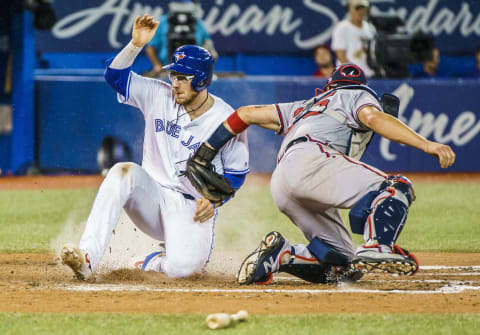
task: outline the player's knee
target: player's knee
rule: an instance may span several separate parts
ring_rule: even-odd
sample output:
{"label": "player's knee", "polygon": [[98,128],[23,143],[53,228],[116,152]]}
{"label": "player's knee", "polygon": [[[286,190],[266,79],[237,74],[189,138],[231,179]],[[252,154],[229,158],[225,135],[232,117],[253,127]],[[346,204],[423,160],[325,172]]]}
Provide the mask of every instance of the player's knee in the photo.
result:
{"label": "player's knee", "polygon": [[[398,192],[399,192],[407,199],[402,199],[409,207],[416,198],[412,183],[408,178],[399,174],[394,176],[390,176],[386,182],[387,184],[387,190],[389,186],[396,191],[397,197],[401,198]],[[390,184],[387,183],[390,181]]]}
{"label": "player's knee", "polygon": [[107,178],[114,179],[120,182],[130,180],[134,177],[135,173],[134,173],[136,168],[139,167],[137,164],[129,162],[122,162],[120,163],[116,163],[109,171],[107,175]]}
{"label": "player's knee", "polygon": [[170,264],[165,272],[166,273],[168,277],[175,278],[185,278],[189,277],[198,272],[196,268],[190,266],[186,266],[179,264]]}
{"label": "player's knee", "polygon": [[120,194],[130,193],[135,187],[138,171],[141,167],[135,163],[123,162],[114,165],[109,171],[102,185],[103,188],[109,188],[112,192]]}
{"label": "player's knee", "polygon": [[136,163],[126,162],[119,162],[121,163],[116,163],[110,170],[108,174],[120,177],[124,177],[131,173],[135,167]]}
{"label": "player's knee", "polygon": [[189,277],[196,273],[200,272],[203,268],[206,262],[205,260],[200,262],[196,260],[188,259],[177,259],[173,258],[173,259],[169,257],[165,265],[164,270],[168,277],[177,278],[182,278]]}

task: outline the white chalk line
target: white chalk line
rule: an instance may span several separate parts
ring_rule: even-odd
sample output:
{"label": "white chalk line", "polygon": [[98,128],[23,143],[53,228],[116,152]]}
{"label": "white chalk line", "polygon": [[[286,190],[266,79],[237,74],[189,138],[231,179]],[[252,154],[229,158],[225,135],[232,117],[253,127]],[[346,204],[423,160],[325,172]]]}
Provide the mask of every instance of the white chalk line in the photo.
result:
{"label": "white chalk line", "polygon": [[[478,281],[456,281],[441,279],[390,279],[386,280],[382,279],[367,279],[366,280],[364,276],[361,280],[361,282],[382,283],[392,282],[401,283],[450,283],[448,284],[455,283],[474,284]],[[282,281],[282,282],[286,281],[293,282],[305,282],[301,279],[293,277],[288,277],[278,276],[273,278],[275,280]]]}
{"label": "white chalk line", "polygon": [[[120,292],[139,292],[143,291],[152,292],[177,293],[254,293],[258,294],[262,293],[271,294],[322,294],[345,293],[364,293],[369,294],[373,293],[390,294],[448,294],[461,293],[467,291],[480,291],[480,286],[474,286],[479,281],[470,281],[431,279],[393,279],[383,280],[369,279],[363,278],[361,282],[382,283],[390,282],[407,283],[436,283],[444,285],[432,290],[402,290],[398,289],[392,290],[369,289],[357,288],[348,284],[341,284],[331,289],[284,289],[250,288],[228,289],[204,288],[161,288],[142,285],[120,284],[97,284],[69,285],[55,286],[54,289],[82,292],[97,292],[101,291]],[[421,275],[442,276],[478,276],[480,275],[480,266],[421,266],[421,270],[462,270],[479,271],[479,272],[468,272],[430,273],[420,272]],[[275,280],[294,282],[303,282],[302,280],[291,276],[274,276]]]}
{"label": "white chalk line", "polygon": [[480,286],[473,286],[460,284],[458,285],[446,285],[434,290],[389,290],[367,289],[348,287],[341,287],[338,289],[328,289],[324,290],[314,289],[232,289],[184,288],[157,288],[141,285],[115,285],[107,284],[103,285],[88,284],[84,285],[79,285],[60,287],[55,288],[62,290],[82,292],[97,292],[101,291],[120,292],[142,292],[183,293],[254,293],[258,294],[262,293],[273,294],[279,293],[298,294],[322,294],[345,293],[371,293],[394,294],[442,294],[459,293],[472,290],[480,290]]}
{"label": "white chalk line", "polygon": [[470,270],[480,271],[480,266],[444,266],[440,265],[426,266],[420,265],[420,270],[441,270],[446,269],[459,270],[472,269]]}
{"label": "white chalk line", "polygon": [[448,272],[450,273],[429,273],[419,272],[419,275],[424,276],[480,276],[480,273],[476,272],[462,273]]}

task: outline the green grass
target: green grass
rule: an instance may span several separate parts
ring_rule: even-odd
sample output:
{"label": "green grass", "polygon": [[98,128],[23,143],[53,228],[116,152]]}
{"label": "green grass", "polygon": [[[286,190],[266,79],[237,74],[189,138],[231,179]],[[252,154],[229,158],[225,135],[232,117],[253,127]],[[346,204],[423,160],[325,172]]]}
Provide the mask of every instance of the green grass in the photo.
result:
{"label": "green grass", "polygon": [[416,184],[416,191],[417,199],[411,207],[409,217],[400,241],[404,246],[420,251],[479,252],[480,246],[478,242],[480,234],[480,198],[477,194],[480,187],[480,183],[460,184]]}
{"label": "green grass", "polygon": [[[398,242],[405,248],[417,251],[480,252],[478,237],[480,233],[479,217],[480,199],[476,194],[480,184],[476,183],[440,184],[416,183],[417,200],[412,205],[407,223]],[[41,190],[19,191],[0,191],[0,252],[45,252],[50,250],[50,241],[56,237],[68,223],[80,223],[86,221],[97,189],[85,190]],[[268,186],[254,186],[243,187],[234,199],[221,208],[216,227],[216,247],[245,251],[254,247],[265,234],[273,230],[280,231],[293,242],[301,243],[306,242],[300,230],[278,211],[272,199]],[[359,235],[354,235],[355,242],[360,243],[363,238]],[[348,211],[342,211],[345,222],[348,222]]]}
{"label": "green grass", "polygon": [[[362,315],[330,314],[328,315],[259,315],[251,316],[247,322],[237,324],[232,327],[216,331],[220,334],[246,334],[250,335],[261,334],[301,334],[344,335],[353,334],[357,335],[368,334],[413,334],[417,335],[448,334],[460,334],[464,335],[477,334],[480,326],[480,314],[430,314],[412,315],[404,314]],[[215,331],[209,330],[204,323],[205,315],[156,315],[134,314],[28,314],[0,313],[0,333],[5,335],[10,334],[66,334],[70,335],[81,334],[98,334],[107,335],[130,334],[213,334]]]}
{"label": "green grass", "polygon": [[49,250],[49,243],[61,230],[69,219],[76,222],[85,221],[96,193],[95,188],[85,190],[42,190],[0,191],[0,252],[44,252]]}
{"label": "green grass", "polygon": [[[417,199],[411,207],[406,225],[398,241],[402,247],[416,251],[471,252],[480,252],[480,245],[477,240],[480,235],[480,197],[476,196],[480,183],[435,184],[425,183],[416,183],[415,188]],[[251,186],[240,191],[236,198],[225,205],[220,214],[216,230],[221,236],[228,236],[227,241],[236,248],[243,249],[247,243],[244,237],[255,240],[255,244],[269,231],[278,230],[291,241],[301,243],[305,242],[303,235],[297,227],[291,223],[289,219],[277,210],[267,186]],[[341,214],[348,227],[348,210],[342,210]],[[362,236],[356,234],[352,237],[357,244],[362,243]]]}

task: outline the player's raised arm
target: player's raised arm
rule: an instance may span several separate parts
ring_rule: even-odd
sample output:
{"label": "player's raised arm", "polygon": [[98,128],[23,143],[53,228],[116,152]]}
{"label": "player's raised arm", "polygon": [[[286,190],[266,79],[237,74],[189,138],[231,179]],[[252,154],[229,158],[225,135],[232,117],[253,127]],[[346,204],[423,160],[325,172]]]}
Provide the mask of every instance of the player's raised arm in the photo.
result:
{"label": "player's raised arm", "polygon": [[152,17],[145,14],[143,17],[138,16],[135,20],[132,32],[132,39],[117,55],[113,60],[111,59],[107,60],[107,67],[104,74],[106,81],[119,93],[124,96],[127,96],[127,85],[131,67],[135,59],[141,51],[144,45],[148,43],[154,36],[159,24],[159,22]]}
{"label": "player's raised arm", "polygon": [[376,108],[371,106],[366,106],[359,110],[358,116],[360,120],[364,125],[386,138],[395,142],[405,144],[423,151],[438,158],[442,168],[446,168],[452,165],[455,160],[455,154],[450,146],[427,140],[399,120],[385,113],[383,113]]}
{"label": "player's raised arm", "polygon": [[134,22],[132,33],[132,41],[131,41],[133,45],[140,48],[144,46],[151,41],[154,36],[159,24],[159,21],[155,20],[153,16],[148,16],[146,13],[143,17],[137,16]]}

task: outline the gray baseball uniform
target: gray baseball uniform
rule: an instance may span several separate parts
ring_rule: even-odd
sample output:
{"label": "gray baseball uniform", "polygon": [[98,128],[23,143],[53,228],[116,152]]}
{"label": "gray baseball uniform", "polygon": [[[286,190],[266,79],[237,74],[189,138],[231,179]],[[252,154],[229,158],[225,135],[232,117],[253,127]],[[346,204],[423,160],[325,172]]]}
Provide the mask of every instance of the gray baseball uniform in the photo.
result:
{"label": "gray baseball uniform", "polygon": [[[352,239],[339,214],[339,208],[350,208],[369,191],[378,189],[387,176],[385,173],[356,159],[361,157],[373,133],[359,121],[358,112],[362,107],[370,105],[383,110],[374,96],[362,89],[337,89],[310,100],[275,105],[280,125],[278,134],[285,136],[278,157],[278,163],[271,180],[271,189],[273,198],[280,210],[290,218],[302,231],[308,241],[316,236],[351,259],[354,255],[355,249]],[[299,248],[304,256],[309,256],[305,248]]]}

